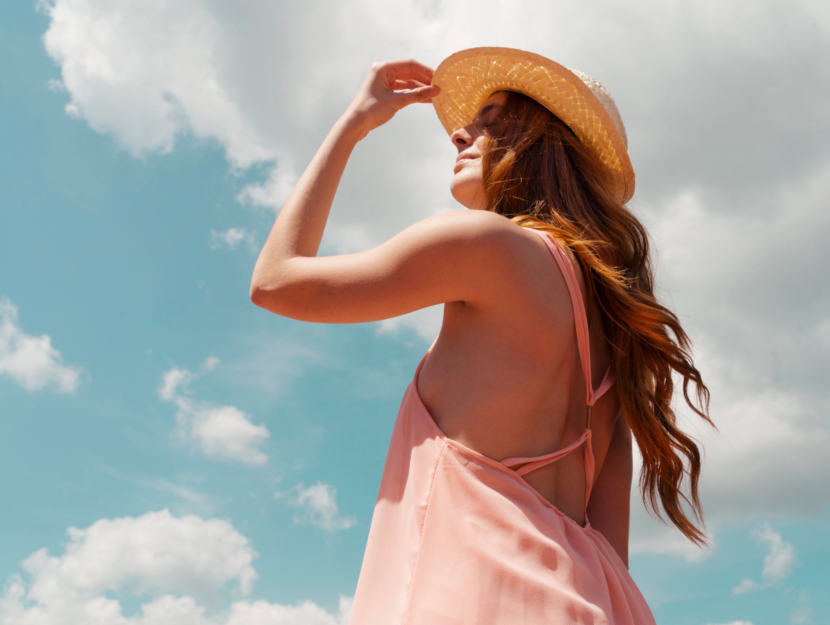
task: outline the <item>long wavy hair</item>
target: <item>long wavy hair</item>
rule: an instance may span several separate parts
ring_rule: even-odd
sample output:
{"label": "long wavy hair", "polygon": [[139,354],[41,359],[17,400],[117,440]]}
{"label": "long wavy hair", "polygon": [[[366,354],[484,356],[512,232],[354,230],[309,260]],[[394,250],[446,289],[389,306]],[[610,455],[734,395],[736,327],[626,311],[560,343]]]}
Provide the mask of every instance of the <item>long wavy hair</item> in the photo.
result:
{"label": "long wavy hair", "polygon": [[[662,520],[661,510],[684,535],[697,545],[706,545],[706,534],[691,521],[684,508],[688,508],[703,527],[703,514],[698,492],[702,456],[694,440],[678,428],[671,403],[674,391],[673,373],[682,377],[683,396],[693,412],[715,427],[708,414],[709,392],[691,358],[691,343],[676,315],[656,300],[654,293],[654,277],[647,231],[638,219],[612,194],[598,162],[564,122],[530,97],[511,91],[497,121],[484,130],[489,137],[482,159],[484,187],[489,209],[524,227],[547,231],[573,252],[583,272],[590,315],[599,312],[611,347],[618,399],[643,458],[639,482],[646,509]],[[684,481],[688,481],[688,494],[684,493]]]}

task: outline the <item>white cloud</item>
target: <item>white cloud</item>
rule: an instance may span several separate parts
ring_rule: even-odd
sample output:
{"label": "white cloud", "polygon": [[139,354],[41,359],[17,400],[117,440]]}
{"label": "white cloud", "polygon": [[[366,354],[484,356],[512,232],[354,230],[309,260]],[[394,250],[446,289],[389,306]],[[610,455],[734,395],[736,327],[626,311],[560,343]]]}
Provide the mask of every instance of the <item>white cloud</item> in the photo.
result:
{"label": "white cloud", "polygon": [[773,530],[769,524],[765,524],[759,528],[753,530],[753,535],[768,547],[769,552],[765,558],[761,575],[762,581],[758,582],[748,578],[743,579],[732,591],[733,595],[742,594],[765,588],[785,579],[790,575],[797,562],[794,545],[784,541],[779,533]]}
{"label": "white cloud", "polygon": [[75,393],[80,383],[81,368],[63,364],[62,354],[52,346],[50,337],[46,335],[36,336],[26,334],[18,323],[18,309],[6,298],[0,296],[0,375],[5,374],[30,392],[41,390],[50,386],[63,393]]}
{"label": "white cloud", "polygon": [[297,175],[290,161],[283,163],[279,163],[273,168],[265,182],[260,184],[254,183],[245,186],[239,194],[237,198],[240,203],[271,208],[278,212],[287,199],[297,181]]}
{"label": "white cloud", "polygon": [[163,374],[162,379],[162,383],[158,390],[159,395],[162,400],[169,402],[173,402],[177,396],[179,388],[186,388],[194,377],[192,373],[184,369],[174,367]]}
{"label": "white cloud", "polygon": [[380,321],[376,323],[376,335],[390,335],[398,333],[405,329],[411,329],[422,339],[431,343],[439,334],[443,320],[444,305],[439,305],[426,308],[401,316]]}
{"label": "white cloud", "polygon": [[[802,168],[798,162],[824,149],[827,68],[817,60],[826,56],[830,23],[821,3],[802,0],[787,4],[760,1],[751,12],[737,0],[671,4],[650,0],[623,7],[609,0],[588,5],[562,5],[529,0],[481,0],[472,13],[470,3],[388,3],[377,0],[355,0],[347,5],[310,3],[301,8],[266,2],[247,3],[242,9],[233,3],[202,0],[157,0],[151,5],[135,0],[112,4],[103,0],[52,0],[42,3],[51,19],[45,39],[46,49],[58,65],[69,96],[69,108],[98,131],[111,133],[135,153],[172,149],[177,135],[186,132],[220,141],[232,161],[242,166],[258,161],[307,162],[334,121],[346,109],[372,61],[413,56],[433,66],[457,49],[479,45],[506,45],[534,50],[594,75],[612,91],[629,126],[634,162],[647,188],[676,189],[701,181],[748,190],[755,181],[772,184]],[[358,148],[352,163],[376,188],[362,190],[344,220],[333,215],[335,227],[360,221],[375,240],[449,200],[445,187],[452,167],[452,148],[428,106],[418,114],[410,110]],[[261,203],[280,205],[267,190],[270,181],[262,186]],[[408,179],[407,194],[389,195]],[[446,159],[437,159],[436,140],[442,142]],[[771,67],[778,71],[776,81],[764,81]],[[625,49],[626,55],[608,55],[608,48]],[[403,37],[396,24],[408,24]]]}
{"label": "white cloud", "polygon": [[[35,552],[22,563],[24,574],[11,576],[0,599],[0,625],[72,625],[92,623],[99,625],[347,625],[352,600],[341,596],[339,614],[331,614],[309,601],[290,606],[240,599],[250,594],[257,575],[251,563],[258,556],[247,540],[228,521],[187,516],[176,517],[163,510],[139,516],[99,520],[84,530],[73,528],[68,529],[69,540],[60,556],[51,556],[46,549]],[[124,616],[120,599],[134,596],[140,603],[140,610],[133,616]],[[239,598],[226,609],[221,606],[228,591]]]}
{"label": "white cloud", "polygon": [[226,247],[230,249],[235,249],[241,242],[246,242],[249,248],[253,249],[254,237],[253,233],[243,228],[232,227],[225,231],[219,231],[211,230],[211,246],[214,250],[220,247]]}
{"label": "white cloud", "polygon": [[65,108],[70,115],[85,119],[96,132],[110,134],[136,157],[149,152],[170,152],[179,136],[187,133],[197,138],[217,141],[225,148],[228,159],[236,166],[246,167],[255,162],[272,159],[275,153],[262,136],[253,129],[240,110],[223,76],[218,21],[203,3],[190,0],[145,2],[141,0],[128,0],[118,3],[84,0],[41,1],[40,6],[50,17],[50,26],[44,37],[45,49],[61,68],[61,82],[71,97]]}
{"label": "white cloud", "polygon": [[[678,555],[691,561],[709,557],[715,547],[714,534],[717,528],[750,522],[760,516],[775,518],[804,518],[816,514],[830,502],[830,495],[826,491],[826,477],[830,472],[830,459],[826,454],[830,441],[830,424],[823,422],[821,412],[797,393],[772,388],[714,402],[713,414],[720,432],[709,431],[682,411],[679,421],[702,444],[704,455],[700,492],[712,544],[709,550],[698,549],[673,528],[661,524],[646,514],[637,488],[632,493],[631,550]],[[639,470],[639,455],[636,456],[635,477]]]}
{"label": "white cloud", "polygon": [[[817,514],[830,503],[826,476],[830,474],[830,402],[823,373],[830,369],[830,357],[825,338],[830,321],[830,291],[813,286],[821,283],[821,268],[830,265],[830,250],[823,243],[823,233],[830,229],[829,192],[830,160],[803,174],[797,184],[785,185],[756,203],[756,214],[748,216],[730,213],[727,207],[694,191],[681,192],[660,212],[653,210],[645,215],[658,242],[660,277],[666,299],[681,313],[696,344],[696,362],[712,392],[712,418],[719,429],[717,433],[682,408],[678,422],[700,442],[705,452],[701,497],[710,529],[750,522],[758,518],[806,518]],[[677,533],[646,517],[636,492],[633,497],[632,549],[673,553],[691,558],[706,557]],[[791,223],[811,225],[793,229]]]}
{"label": "white cloud", "polygon": [[338,614],[331,614],[312,602],[307,600],[294,606],[288,606],[259,601],[251,603],[245,602],[238,602],[233,605],[225,625],[348,625],[352,604],[352,599],[341,595],[339,601]]}
{"label": "white cloud", "polygon": [[304,515],[295,518],[296,523],[308,523],[326,530],[350,529],[357,521],[354,517],[344,516],[340,513],[336,500],[336,489],[330,484],[318,482],[306,488],[301,482],[288,492],[275,494],[275,498],[279,499],[285,497],[290,504],[304,509]]}
{"label": "white cloud", "polygon": [[[217,460],[236,461],[248,464],[261,465],[267,463],[268,457],[260,448],[270,434],[265,425],[254,425],[247,414],[233,406],[217,406],[203,402],[197,402],[189,397],[189,385],[195,376],[188,370],[174,367],[164,373],[158,391],[160,399],[174,404],[178,409],[176,416],[179,436],[185,441],[195,443],[206,457]],[[207,371],[213,370],[219,360],[212,357],[205,361],[202,368]]]}
{"label": "white cloud", "polygon": [[[647,514],[637,487],[632,489],[629,549],[631,553],[646,552],[677,557],[681,557],[690,562],[703,561],[713,555],[716,549],[716,541],[715,536],[711,531],[707,532],[708,548],[697,547],[682,534],[672,525],[664,524]],[[638,474],[635,470],[635,479]]]}
{"label": "white cloud", "polygon": [[204,362],[199,366],[201,370],[209,372],[214,370],[220,363],[219,357],[211,356],[206,358]]}

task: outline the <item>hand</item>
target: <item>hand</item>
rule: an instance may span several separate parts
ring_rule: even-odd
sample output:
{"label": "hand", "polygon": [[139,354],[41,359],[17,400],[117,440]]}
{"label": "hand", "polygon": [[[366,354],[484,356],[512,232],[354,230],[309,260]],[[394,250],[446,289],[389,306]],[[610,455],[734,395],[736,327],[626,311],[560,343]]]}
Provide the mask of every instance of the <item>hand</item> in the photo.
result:
{"label": "hand", "polygon": [[373,64],[361,88],[344,115],[350,122],[356,124],[361,131],[358,141],[362,139],[372,130],[387,122],[401,109],[416,102],[429,103],[432,97],[438,94],[439,88],[430,84],[433,74],[432,69],[413,60],[404,60]]}

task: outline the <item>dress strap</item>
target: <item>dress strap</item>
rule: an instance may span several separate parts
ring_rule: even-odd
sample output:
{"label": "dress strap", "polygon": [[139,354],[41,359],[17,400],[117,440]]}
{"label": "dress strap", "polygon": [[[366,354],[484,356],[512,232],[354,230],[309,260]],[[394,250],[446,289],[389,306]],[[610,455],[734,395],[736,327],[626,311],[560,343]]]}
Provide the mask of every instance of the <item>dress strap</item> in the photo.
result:
{"label": "dress strap", "polygon": [[584,444],[584,465],[586,478],[584,515],[587,521],[587,508],[591,493],[595,467],[595,463],[592,448],[592,430],[586,428],[581,436],[568,446],[557,451],[542,456],[532,457],[515,457],[502,460],[501,463],[508,468],[513,468],[519,476],[523,476],[558,460]]}
{"label": "dress strap", "polygon": [[519,469],[521,475],[546,465],[565,455],[575,448],[584,443],[584,459],[586,482],[584,512],[587,523],[587,508],[591,493],[595,469],[595,461],[593,456],[591,422],[592,408],[596,400],[604,394],[613,384],[615,379],[610,365],[596,390],[594,390],[591,373],[589,326],[583,298],[572,262],[551,234],[543,231],[531,229],[544,240],[559,267],[567,286],[573,309],[577,343],[586,389],[586,417],[585,430],[579,438],[561,451],[534,459],[527,459],[527,463]]}
{"label": "dress strap", "polygon": [[502,460],[501,463],[509,468],[513,468],[523,464],[515,471],[521,476],[547,465],[563,457],[581,445],[590,436],[590,430],[586,429],[581,436],[572,443],[566,447],[551,453],[540,456],[532,457],[513,457]]}
{"label": "dress strap", "polygon": [[569,293],[573,309],[578,351],[586,385],[586,400],[588,408],[586,418],[586,428],[590,429],[590,423],[591,409],[596,400],[604,394],[614,383],[614,377],[610,365],[600,384],[595,391],[592,384],[588,322],[582,295],[572,263],[555,239],[548,233],[539,230],[531,229],[544,240],[557,263],[565,280]]}

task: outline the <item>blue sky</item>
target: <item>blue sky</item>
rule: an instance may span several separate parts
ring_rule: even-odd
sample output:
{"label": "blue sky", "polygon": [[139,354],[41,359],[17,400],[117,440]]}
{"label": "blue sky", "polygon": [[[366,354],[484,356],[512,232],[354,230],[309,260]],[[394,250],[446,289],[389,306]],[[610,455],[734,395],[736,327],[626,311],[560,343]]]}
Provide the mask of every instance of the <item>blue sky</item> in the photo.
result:
{"label": "blue sky", "polygon": [[[633,515],[631,570],[661,625],[830,623],[830,396],[827,392],[830,303],[826,282],[830,151],[827,147],[828,70],[815,61],[828,55],[830,19],[820,3],[797,3],[787,12],[764,2],[750,18],[733,2],[632,6],[627,13],[518,3],[507,17],[545,14],[559,38],[532,23],[499,29],[505,8],[361,2],[342,14],[338,4],[289,8],[263,3],[158,1],[153,12],[139,2],[58,1],[39,8],[27,1],[0,4],[0,462],[4,513],[0,518],[1,624],[89,622],[89,610],[109,609],[148,624],[178,613],[177,622],[341,624],[356,583],[387,446],[400,399],[441,320],[438,309],[378,324],[328,327],[279,318],[250,304],[248,289],[253,263],[287,189],[358,86],[371,60],[413,55],[434,66],[453,50],[483,44],[522,46],[586,70],[611,89],[626,123],[639,189],[632,203],[654,235],[663,297],[682,314],[714,394],[713,416],[721,435],[689,426],[707,445],[703,497],[715,548],[702,554],[636,510]],[[402,115],[360,145],[347,172],[321,251],[330,254],[365,249],[434,212],[457,209],[447,188],[453,150],[429,106]],[[149,565],[134,558],[136,543],[169,563]],[[403,185],[407,200],[389,207],[388,198]]]}

